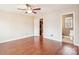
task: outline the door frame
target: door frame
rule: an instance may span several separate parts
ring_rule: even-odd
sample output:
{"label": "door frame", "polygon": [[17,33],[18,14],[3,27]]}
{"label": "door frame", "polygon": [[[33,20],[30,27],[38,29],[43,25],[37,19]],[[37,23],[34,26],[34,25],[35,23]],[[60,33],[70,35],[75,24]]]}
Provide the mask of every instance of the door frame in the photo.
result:
{"label": "door frame", "polygon": [[65,12],[60,15],[60,20],[61,32],[61,41],[63,42],[62,36],[63,38],[62,33],[62,16],[65,15],[69,14],[73,14],[73,29],[74,33],[73,37],[74,35],[73,43],[71,43],[75,45],[75,12]]}

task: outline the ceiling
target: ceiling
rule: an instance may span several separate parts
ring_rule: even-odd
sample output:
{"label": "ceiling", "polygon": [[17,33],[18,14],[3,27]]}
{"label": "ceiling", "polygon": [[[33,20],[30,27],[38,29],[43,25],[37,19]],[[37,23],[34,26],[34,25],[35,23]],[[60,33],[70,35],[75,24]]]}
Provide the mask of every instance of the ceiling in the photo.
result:
{"label": "ceiling", "polygon": [[[42,10],[38,12],[38,14],[41,13],[52,12],[63,9],[68,8],[74,8],[79,6],[78,4],[31,4],[33,8],[38,7],[42,8],[40,9]],[[0,10],[12,12],[20,13],[21,14],[25,14],[25,11],[19,10],[16,9],[19,8],[25,8],[26,7],[25,4],[0,4]]]}

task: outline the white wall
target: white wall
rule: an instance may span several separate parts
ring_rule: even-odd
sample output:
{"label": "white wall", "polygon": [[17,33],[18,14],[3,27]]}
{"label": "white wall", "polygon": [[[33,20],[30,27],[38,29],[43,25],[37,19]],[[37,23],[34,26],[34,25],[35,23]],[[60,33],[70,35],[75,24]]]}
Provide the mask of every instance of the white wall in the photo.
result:
{"label": "white wall", "polygon": [[60,20],[59,21],[60,16],[59,18],[58,13],[53,13],[55,12],[47,14],[46,14],[44,18],[44,22],[45,20],[44,25],[44,37],[49,39],[54,40],[61,41],[61,34],[60,36],[61,33]]}
{"label": "white wall", "polygon": [[[79,10],[77,6],[75,7],[69,7],[64,9],[64,8],[57,11],[53,11],[52,9],[52,12],[46,14],[45,13],[43,17],[44,21],[44,31],[43,35],[44,33],[44,38],[48,38],[49,39],[58,41],[62,41],[62,24],[61,15],[64,13],[69,13],[74,12],[75,14],[74,27],[74,32],[75,30],[74,37],[74,44],[79,45]],[[35,36],[36,36],[40,35],[38,34],[39,28],[39,19],[42,17],[37,16],[35,20],[34,19],[35,24],[34,22],[34,27],[35,33],[34,31]]]}
{"label": "white wall", "polygon": [[39,17],[35,17],[34,22],[34,36],[39,36],[39,22],[40,18]]}
{"label": "white wall", "polygon": [[77,9],[75,13],[75,38],[74,43],[79,46],[79,9]]}
{"label": "white wall", "polygon": [[21,38],[19,39],[26,37],[33,36],[34,29],[33,20],[34,22],[34,17],[30,16],[23,15],[15,13],[8,12],[4,11],[0,11],[0,42],[7,42],[5,41],[15,40]]}
{"label": "white wall", "polygon": [[37,16],[34,21],[34,34],[35,36],[39,36],[39,22],[40,18],[43,18],[43,27],[44,31],[43,29],[44,33],[43,31],[44,37],[45,38],[47,38],[53,40],[61,41],[61,35],[59,34],[61,34],[60,30],[61,32],[60,23],[59,17],[60,18],[58,15],[57,17],[58,13],[50,13],[52,14],[48,13],[50,14],[45,14],[41,16]]}

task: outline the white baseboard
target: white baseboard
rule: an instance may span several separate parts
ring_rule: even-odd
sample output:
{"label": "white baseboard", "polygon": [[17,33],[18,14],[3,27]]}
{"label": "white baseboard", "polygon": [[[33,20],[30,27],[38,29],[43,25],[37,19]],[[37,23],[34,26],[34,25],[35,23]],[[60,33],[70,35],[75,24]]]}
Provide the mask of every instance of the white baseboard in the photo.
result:
{"label": "white baseboard", "polygon": [[[57,41],[62,42],[62,38],[61,40],[55,39],[51,37],[47,37],[45,36],[43,37],[50,40],[54,40]],[[40,36],[38,35],[33,35],[36,36]]]}
{"label": "white baseboard", "polygon": [[29,35],[27,36],[23,36],[15,38],[4,40],[6,41],[0,41],[0,43],[3,43],[15,40],[18,40],[24,38],[32,37],[34,35]]}
{"label": "white baseboard", "polygon": [[47,39],[56,41],[61,42],[63,41],[61,40],[53,39],[45,37]]}

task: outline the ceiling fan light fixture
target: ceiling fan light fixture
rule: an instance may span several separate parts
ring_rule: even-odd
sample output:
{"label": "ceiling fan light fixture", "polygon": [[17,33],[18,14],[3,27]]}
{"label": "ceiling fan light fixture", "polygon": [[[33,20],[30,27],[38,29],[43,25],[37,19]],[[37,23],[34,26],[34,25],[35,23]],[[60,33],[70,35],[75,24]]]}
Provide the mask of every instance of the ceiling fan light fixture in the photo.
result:
{"label": "ceiling fan light fixture", "polygon": [[27,13],[32,13],[32,8],[31,7],[27,7]]}
{"label": "ceiling fan light fixture", "polygon": [[32,13],[32,10],[27,10],[28,13]]}

